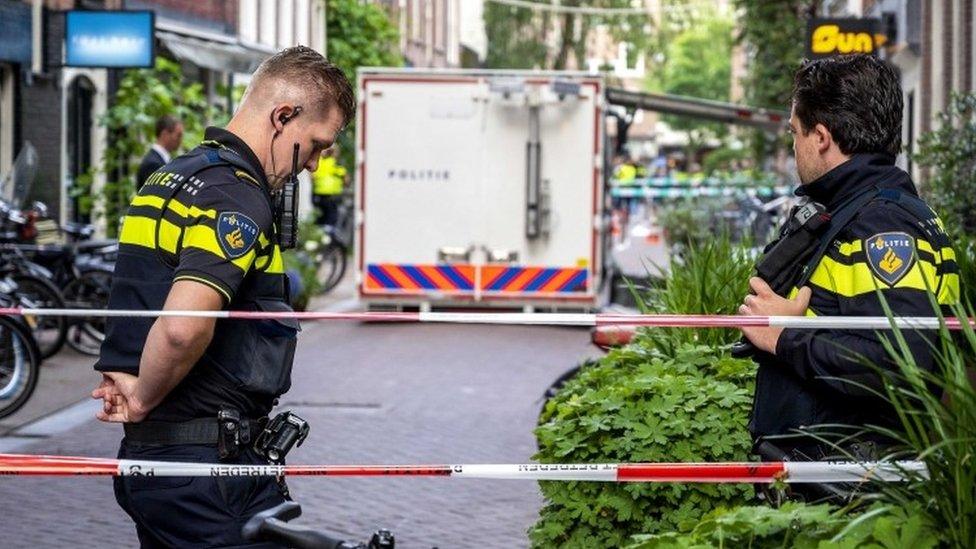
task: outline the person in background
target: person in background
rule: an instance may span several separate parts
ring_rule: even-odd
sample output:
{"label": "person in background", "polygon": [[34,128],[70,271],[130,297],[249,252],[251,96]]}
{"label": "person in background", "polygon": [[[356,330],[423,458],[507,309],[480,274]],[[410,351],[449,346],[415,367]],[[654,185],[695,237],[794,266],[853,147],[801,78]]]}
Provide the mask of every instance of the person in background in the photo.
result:
{"label": "person in background", "polygon": [[137,173],[137,190],[142,187],[151,174],[169,162],[173,154],[181,147],[184,130],[183,123],[172,115],[163,115],[157,119],[155,127],[156,140],[141,161]]}
{"label": "person in background", "polygon": [[318,224],[336,226],[338,219],[338,209],[347,171],[344,167],[337,163],[338,149],[334,147],[327,154],[323,155],[318,167],[312,175],[313,187],[313,204],[319,211]]}

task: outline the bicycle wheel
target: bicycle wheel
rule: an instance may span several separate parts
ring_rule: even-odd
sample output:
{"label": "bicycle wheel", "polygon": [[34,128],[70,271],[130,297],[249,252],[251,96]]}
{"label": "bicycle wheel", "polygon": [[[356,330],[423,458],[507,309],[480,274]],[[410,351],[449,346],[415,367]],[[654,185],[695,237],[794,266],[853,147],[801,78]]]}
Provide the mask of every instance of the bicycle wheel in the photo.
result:
{"label": "bicycle wheel", "polygon": [[28,328],[19,322],[7,317],[0,317],[0,418],[11,415],[23,406],[35,390],[39,373],[40,357],[35,343]]}
{"label": "bicycle wheel", "polygon": [[[49,280],[26,274],[19,274],[12,277],[17,286],[16,295],[21,306],[32,308],[64,308],[64,300],[59,289]],[[46,359],[57,353],[63,347],[67,334],[68,323],[66,317],[56,316],[24,316],[31,330],[37,344],[41,359]]]}
{"label": "bicycle wheel", "polygon": [[[69,307],[95,310],[107,308],[111,283],[112,273],[107,271],[95,270],[83,273],[80,277],[70,282],[64,289],[65,302]],[[100,347],[105,338],[105,317],[92,316],[80,319],[69,325],[67,341],[69,346],[81,353],[95,356],[99,354]]]}
{"label": "bicycle wheel", "polygon": [[346,254],[344,248],[334,243],[327,245],[323,252],[316,258],[318,262],[317,273],[318,279],[321,285],[320,293],[324,294],[332,290],[341,281],[346,269]]}

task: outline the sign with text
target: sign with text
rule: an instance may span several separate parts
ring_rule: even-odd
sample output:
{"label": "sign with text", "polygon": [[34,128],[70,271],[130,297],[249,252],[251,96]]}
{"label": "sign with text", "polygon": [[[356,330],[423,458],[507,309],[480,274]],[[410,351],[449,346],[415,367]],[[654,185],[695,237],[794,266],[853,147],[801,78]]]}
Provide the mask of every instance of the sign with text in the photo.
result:
{"label": "sign with text", "polygon": [[154,16],[152,11],[69,11],[66,15],[65,46],[65,65],[77,67],[152,67],[154,62]]}
{"label": "sign with text", "polygon": [[887,37],[880,32],[881,25],[878,19],[862,18],[852,18],[830,19],[813,18],[808,23],[808,28],[806,48],[806,54],[808,58],[814,59],[847,54],[867,54],[876,55],[878,49],[882,47],[887,41]]}

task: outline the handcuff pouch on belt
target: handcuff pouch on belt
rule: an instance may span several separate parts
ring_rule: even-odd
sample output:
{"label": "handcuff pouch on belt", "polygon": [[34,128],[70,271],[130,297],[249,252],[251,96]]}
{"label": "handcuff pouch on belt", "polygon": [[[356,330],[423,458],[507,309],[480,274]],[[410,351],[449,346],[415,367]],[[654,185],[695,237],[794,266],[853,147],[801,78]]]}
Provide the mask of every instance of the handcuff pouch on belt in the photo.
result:
{"label": "handcuff pouch on belt", "polygon": [[266,423],[259,432],[251,432],[252,422],[242,418],[237,409],[225,408],[218,411],[218,452],[221,460],[232,459],[240,455],[241,451],[253,444],[254,451],[276,464],[282,463],[285,457],[293,447],[301,445],[307,437],[310,429],[308,423],[300,417],[288,411],[282,412]]}

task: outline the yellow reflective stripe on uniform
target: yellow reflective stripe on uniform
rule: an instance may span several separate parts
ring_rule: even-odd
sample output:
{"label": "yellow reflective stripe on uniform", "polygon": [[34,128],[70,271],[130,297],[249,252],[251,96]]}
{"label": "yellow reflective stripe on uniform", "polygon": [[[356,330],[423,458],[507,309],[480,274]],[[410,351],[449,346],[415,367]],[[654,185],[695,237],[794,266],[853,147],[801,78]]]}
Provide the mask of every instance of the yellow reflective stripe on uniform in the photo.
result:
{"label": "yellow reflective stripe on uniform", "polygon": [[232,300],[231,296],[221,287],[213,282],[204,278],[190,275],[179,275],[173,279],[174,281],[185,280],[189,280],[205,284],[215,289],[229,302]]}
{"label": "yellow reflective stripe on uniform", "polygon": [[936,297],[939,304],[948,304],[950,305],[958,303],[961,297],[960,282],[960,278],[958,273],[944,273],[942,279],[942,285]]}
{"label": "yellow reflective stripe on uniform", "polygon": [[[787,299],[795,299],[800,289],[794,286],[788,294]],[[818,316],[817,313],[808,307],[805,312],[805,316],[814,317]]]}
{"label": "yellow reflective stripe on uniform", "polygon": [[919,250],[925,251],[930,253],[936,258],[936,262],[940,263],[944,261],[955,260],[956,258],[954,250],[950,247],[943,247],[940,252],[936,252],[934,247],[929,242],[920,239],[916,239],[916,243]]}
{"label": "yellow reflective stripe on uniform", "polygon": [[[119,244],[125,244],[136,245],[152,249],[157,249],[156,236],[156,220],[141,216],[126,216],[123,221],[119,237]],[[159,231],[160,241],[160,246],[163,250],[175,254],[179,238],[180,230],[178,226],[164,219]]]}
{"label": "yellow reflective stripe on uniform", "polygon": [[[170,199],[167,208],[182,217],[207,217],[215,220],[217,212],[213,209],[202,209],[195,206],[188,207],[176,199]],[[131,205],[136,206],[149,206],[161,210],[166,200],[162,197],[150,195],[138,195],[132,199]]]}
{"label": "yellow reflective stripe on uniform", "polygon": [[[208,252],[222,258],[226,257],[217,239],[216,231],[207,225],[194,225],[186,228],[183,239],[183,248],[197,248]],[[246,272],[252,264],[255,258],[256,252],[252,249],[245,254],[235,259],[228,259],[229,262]]]}
{"label": "yellow reflective stripe on uniform", "polygon": [[858,252],[862,251],[862,240],[857,240],[852,242],[840,242],[838,248],[837,248],[840,254],[846,256],[850,256]]}
{"label": "yellow reflective stripe on uniform", "polygon": [[936,266],[924,260],[916,259],[915,263],[911,268],[894,286],[890,286],[882,280],[876,277],[867,264],[859,262],[852,265],[845,265],[825,256],[817,266],[810,279],[810,283],[844,297],[852,297],[873,292],[879,289],[884,290],[890,288],[906,288],[924,291],[929,290],[935,290],[938,286],[938,277],[936,273]]}

